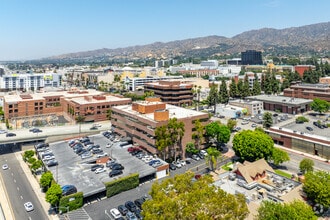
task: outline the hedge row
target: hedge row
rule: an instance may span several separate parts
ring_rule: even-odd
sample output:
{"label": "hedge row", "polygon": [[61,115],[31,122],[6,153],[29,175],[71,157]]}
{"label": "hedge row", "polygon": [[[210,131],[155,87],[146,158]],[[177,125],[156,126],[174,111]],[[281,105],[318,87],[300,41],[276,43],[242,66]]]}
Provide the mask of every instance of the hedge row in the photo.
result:
{"label": "hedge row", "polygon": [[83,206],[83,193],[81,192],[80,192],[66,196],[64,196],[60,199],[59,206],[59,210],[63,213],[64,213],[68,211],[75,210]]}
{"label": "hedge row", "polygon": [[106,189],[106,195],[108,198],[119,193],[135,188],[139,185],[139,175],[140,174],[136,173],[125,177],[123,177],[113,181],[105,183]]}

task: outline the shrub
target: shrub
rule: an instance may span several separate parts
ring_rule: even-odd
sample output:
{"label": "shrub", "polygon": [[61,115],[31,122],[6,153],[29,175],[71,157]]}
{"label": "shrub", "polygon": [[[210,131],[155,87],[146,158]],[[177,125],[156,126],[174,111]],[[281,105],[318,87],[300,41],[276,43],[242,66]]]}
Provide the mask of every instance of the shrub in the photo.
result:
{"label": "shrub", "polygon": [[303,116],[300,116],[296,118],[296,123],[302,123],[310,121],[309,120]]}
{"label": "shrub", "polygon": [[77,192],[77,193],[62,197],[60,200],[59,205],[59,210],[63,213],[69,211],[75,210],[83,206],[83,193],[81,192]]}
{"label": "shrub", "polygon": [[135,188],[139,185],[139,175],[140,174],[136,173],[125,177],[123,177],[113,181],[105,183],[106,189],[106,194],[108,198],[121,192],[129,190]]}

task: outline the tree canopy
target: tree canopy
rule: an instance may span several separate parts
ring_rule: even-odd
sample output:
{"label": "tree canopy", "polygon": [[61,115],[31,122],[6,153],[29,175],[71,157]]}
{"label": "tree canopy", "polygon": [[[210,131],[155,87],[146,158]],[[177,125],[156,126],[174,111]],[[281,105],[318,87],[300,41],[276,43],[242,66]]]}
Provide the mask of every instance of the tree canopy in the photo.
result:
{"label": "tree canopy", "polygon": [[293,219],[306,220],[316,220],[317,218],[314,213],[311,207],[309,206],[305,203],[301,201],[295,201],[291,203],[288,204],[284,203],[277,203],[270,201],[264,201],[261,205],[258,210],[258,214],[256,220],[279,220],[288,219],[295,220]]}
{"label": "tree canopy", "polygon": [[207,154],[205,158],[207,164],[210,165],[210,169],[213,170],[215,169],[213,168],[216,168],[218,158],[221,157],[221,152],[217,150],[217,149],[213,147],[209,147],[206,151],[207,151]]}
{"label": "tree canopy", "polygon": [[269,112],[265,112],[263,116],[263,127],[267,129],[271,127],[273,125],[273,121],[272,114]]}
{"label": "tree canopy", "polygon": [[303,189],[306,194],[308,198],[317,203],[324,206],[324,207],[329,208],[330,206],[330,173],[328,172],[322,171],[319,171],[315,172],[309,172],[305,175],[304,186],[303,184]]}
{"label": "tree canopy", "polygon": [[50,203],[52,206],[56,206],[59,202],[62,195],[62,190],[59,184],[52,184],[51,186],[46,193],[46,201]]}
{"label": "tree canopy", "polygon": [[266,134],[260,131],[244,130],[235,135],[233,141],[233,150],[235,151],[236,155],[240,157],[242,160],[246,160],[252,162],[259,159],[264,158],[267,160],[270,158],[273,152],[274,147],[274,143],[272,139]]}
{"label": "tree canopy", "polygon": [[314,163],[314,161],[310,159],[306,158],[304,158],[304,159],[300,161],[299,166],[300,170],[304,173],[308,172],[312,172],[314,168],[313,169]]}
{"label": "tree canopy", "polygon": [[53,180],[53,176],[51,172],[50,171],[46,171],[48,172],[43,173],[40,179],[40,183],[41,187],[47,190],[48,188],[51,184]]}
{"label": "tree canopy", "polygon": [[330,107],[330,103],[324,100],[322,100],[317,98],[315,99],[314,99],[312,103],[311,102],[310,106],[313,111],[319,112],[321,114],[326,112],[329,111]]}
{"label": "tree canopy", "polygon": [[269,159],[274,163],[272,164],[278,165],[282,163],[290,160],[290,158],[287,152],[275,147],[274,148],[272,154]]}
{"label": "tree canopy", "polygon": [[190,172],[179,175],[177,175],[173,178],[167,179],[161,182],[155,182],[152,186],[150,193],[152,199],[147,201],[142,205],[144,220],[155,219],[163,220],[170,219],[190,220],[199,219],[238,219],[242,220],[246,218],[248,214],[248,211],[244,195],[240,194],[236,195],[231,195],[211,184],[212,180],[210,176],[203,176],[197,180],[193,180],[194,174]]}
{"label": "tree canopy", "polygon": [[222,125],[219,121],[214,121],[216,122],[212,122],[205,126],[205,135],[211,138],[215,138],[218,143],[227,143],[230,139],[230,130],[226,125]]}

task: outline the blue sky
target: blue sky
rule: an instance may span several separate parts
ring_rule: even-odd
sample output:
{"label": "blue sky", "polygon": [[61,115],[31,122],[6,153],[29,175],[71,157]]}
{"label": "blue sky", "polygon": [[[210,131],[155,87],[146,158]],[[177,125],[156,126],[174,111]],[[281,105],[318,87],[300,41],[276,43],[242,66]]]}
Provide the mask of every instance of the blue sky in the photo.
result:
{"label": "blue sky", "polygon": [[232,37],[245,31],[267,27],[279,29],[330,21],[330,0],[236,0],[232,1],[226,0],[0,0],[0,60],[37,59],[60,54],[105,48],[114,48],[147,44],[155,42],[162,42],[214,35]]}

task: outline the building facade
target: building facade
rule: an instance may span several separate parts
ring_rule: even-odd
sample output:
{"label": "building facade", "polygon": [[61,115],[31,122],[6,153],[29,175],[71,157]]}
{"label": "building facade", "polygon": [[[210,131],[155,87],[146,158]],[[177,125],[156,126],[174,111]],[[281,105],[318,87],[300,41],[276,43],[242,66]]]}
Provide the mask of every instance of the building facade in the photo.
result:
{"label": "building facade", "polygon": [[289,129],[278,127],[272,127],[266,131],[272,138],[275,144],[281,145],[285,147],[289,148],[310,154],[320,156],[329,160],[330,158],[330,139],[327,137],[323,137],[315,135],[302,132],[294,131]]}
{"label": "building facade", "polygon": [[25,73],[27,74],[17,74],[3,75],[0,79],[0,90],[3,91],[11,91],[13,90],[28,91],[32,90],[33,91],[39,90],[45,87],[58,87],[62,85],[62,75],[54,73],[38,74],[29,74]]}
{"label": "building facade", "polygon": [[302,78],[304,73],[304,72],[309,70],[312,69],[310,70],[315,70],[315,66],[311,65],[297,65],[295,66],[294,67],[294,71],[297,72],[298,72],[298,73]]}
{"label": "building facade", "polygon": [[33,126],[33,120],[39,119],[46,120],[51,120],[47,117],[53,118],[51,117],[63,116],[74,121],[77,116],[83,116],[86,122],[89,121],[102,121],[107,119],[108,110],[110,110],[113,106],[131,103],[131,99],[111,96],[95,90],[76,90],[74,91],[51,92],[28,94],[8,95],[4,96],[4,117],[10,122],[14,122],[16,127],[26,127]]}
{"label": "building facade", "polygon": [[191,105],[193,100],[193,93],[192,91],[193,85],[191,84],[182,83],[181,81],[161,81],[153,83],[148,83],[144,85],[144,91],[147,92],[154,92],[155,96],[160,98],[162,102],[178,106],[185,105]]}
{"label": "building facade", "polygon": [[292,98],[284,96],[266,95],[258,95],[256,96],[250,96],[245,99],[247,99],[251,101],[258,101],[263,102],[263,106],[264,110],[281,112],[295,115],[296,114],[300,114],[310,110],[310,103],[313,101],[309,99],[296,98]]}
{"label": "building facade", "polygon": [[328,84],[295,84],[286,89],[284,89],[284,96],[296,98],[313,99],[318,98],[330,102],[330,85]]}
{"label": "building facade", "polygon": [[129,78],[131,77],[126,77],[124,81],[128,90],[135,91],[137,88],[142,87],[147,83],[156,82],[162,80],[180,79],[183,79],[183,76],[165,76],[163,77],[147,77],[143,78],[141,77],[137,77]]}
{"label": "building facade", "polygon": [[209,119],[208,114],[171,105],[160,102],[160,98],[149,98],[144,101],[131,103],[133,105],[128,105],[114,106],[112,109],[112,114],[111,121],[115,132],[123,136],[131,137],[133,142],[139,145],[149,152],[155,154],[161,153],[157,150],[156,143],[156,139],[155,130],[156,128],[167,124],[170,119],[175,118],[179,121],[183,122],[185,126],[185,130],[181,145],[176,152],[177,156],[184,157],[186,144],[192,140],[192,136],[194,125],[194,121],[199,120],[203,123],[206,123]]}
{"label": "building facade", "polygon": [[261,51],[252,50],[248,50],[246,51],[241,53],[241,59],[242,65],[262,65],[263,63],[262,58]]}
{"label": "building facade", "polygon": [[247,110],[247,114],[253,116],[259,114],[261,114],[264,110],[263,103],[262,101],[258,101],[242,100],[229,100],[229,103],[230,105],[239,107],[244,108]]}
{"label": "building facade", "polygon": [[330,85],[330,77],[322,77],[319,79],[319,83],[323,84],[327,84]]}

